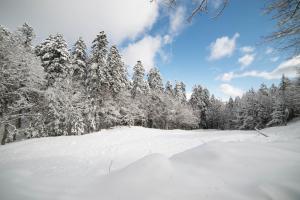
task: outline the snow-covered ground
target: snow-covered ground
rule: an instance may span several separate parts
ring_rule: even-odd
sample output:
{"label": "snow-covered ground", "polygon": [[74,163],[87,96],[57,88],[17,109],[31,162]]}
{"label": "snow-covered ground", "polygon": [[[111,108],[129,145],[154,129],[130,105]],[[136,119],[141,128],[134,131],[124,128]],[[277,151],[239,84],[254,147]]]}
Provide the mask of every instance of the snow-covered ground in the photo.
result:
{"label": "snow-covered ground", "polygon": [[225,131],[203,130],[188,131],[178,130],[160,130],[137,127],[121,127],[82,136],[73,136],[33,139],[0,146],[0,200],[7,200],[15,199],[28,200],[41,199],[45,200],[64,199],[72,200],[81,199],[96,199],[107,200],[111,199],[130,200],[152,199],[169,200],[230,199],[279,199],[300,199],[300,121],[290,123],[287,127],[275,127],[262,130],[271,137],[266,138],[254,131]]}

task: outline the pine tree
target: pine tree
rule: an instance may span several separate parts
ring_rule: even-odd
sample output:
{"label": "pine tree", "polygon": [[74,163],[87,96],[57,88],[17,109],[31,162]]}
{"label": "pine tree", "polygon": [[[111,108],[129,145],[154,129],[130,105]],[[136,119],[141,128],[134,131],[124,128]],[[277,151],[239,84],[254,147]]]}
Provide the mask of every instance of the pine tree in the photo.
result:
{"label": "pine tree", "polygon": [[58,81],[63,79],[67,77],[69,73],[70,57],[68,50],[67,45],[61,34],[58,34],[54,36],[51,35],[42,43],[36,47],[36,54],[41,57],[42,65],[46,74],[46,78],[48,82],[47,86],[52,86],[57,79]]}
{"label": "pine tree", "polygon": [[175,98],[179,101],[183,103],[186,102],[186,93],[185,84],[182,82],[176,81],[175,88],[174,87],[174,92]]}
{"label": "pine tree", "polygon": [[231,96],[225,106],[224,114],[225,126],[224,128],[227,129],[233,129],[234,127],[234,102]]}
{"label": "pine tree", "polygon": [[109,78],[110,92],[111,90],[113,96],[115,96],[123,90],[128,88],[128,84],[127,73],[125,66],[121,59],[121,57],[118,50],[116,46],[112,46],[110,49],[109,55],[108,56],[107,63],[109,70]]}
{"label": "pine tree", "polygon": [[143,66],[141,61],[137,61],[137,64],[134,66],[133,71],[134,71],[132,79],[133,80],[132,85],[132,89],[131,91],[133,98],[138,97],[147,93],[149,87],[144,80],[145,72],[145,70]]}
{"label": "pine tree", "polygon": [[205,128],[207,127],[207,123],[206,119],[207,111],[209,104],[209,92],[207,89],[203,89],[200,85],[198,85],[193,88],[193,92],[191,96],[191,98],[189,102],[193,109],[195,114],[198,118],[199,122],[199,127],[201,128]]}
{"label": "pine tree", "polygon": [[86,46],[82,38],[80,37],[75,43],[73,48],[72,55],[72,71],[71,73],[74,78],[74,80],[80,80],[83,84],[87,77],[87,59],[88,59],[86,51]]}
{"label": "pine tree", "polygon": [[161,76],[159,70],[156,68],[151,68],[148,75],[148,82],[150,89],[156,92],[158,92],[162,93],[164,88],[163,89],[163,84]]}
{"label": "pine tree", "polygon": [[100,95],[104,96],[109,95],[110,84],[109,80],[112,79],[109,73],[109,69],[106,60],[107,60],[108,48],[108,43],[106,35],[102,30],[96,37],[93,41],[92,46],[92,54],[90,63],[88,67],[88,78],[87,83],[89,90],[93,97],[94,96],[100,96]]}
{"label": "pine tree", "polygon": [[293,99],[293,103],[295,106],[295,114],[296,116],[300,116],[300,67],[298,67],[297,70],[297,75],[298,75],[296,80],[295,81],[295,91]]}
{"label": "pine tree", "polygon": [[238,128],[243,129],[253,129],[259,124],[258,117],[258,105],[257,96],[254,90],[255,89],[250,89],[242,98],[242,114],[243,124]]}
{"label": "pine tree", "polygon": [[282,125],[286,122],[285,121],[285,103],[284,104],[283,99],[279,97],[274,99],[275,103],[274,105],[273,112],[271,114],[271,122],[270,120],[267,124],[267,126],[272,126],[277,125],[275,126]]}
{"label": "pine tree", "polygon": [[169,96],[170,97],[174,97],[174,90],[171,82],[169,81],[167,81],[165,88],[165,94]]}
{"label": "pine tree", "polygon": [[24,23],[18,30],[23,36],[23,45],[26,47],[31,47],[32,45],[32,41],[35,37],[35,34],[33,28],[26,23]]}
{"label": "pine tree", "polygon": [[[208,106],[207,113],[207,120],[206,118],[207,124],[207,128],[219,129],[223,129],[225,128],[223,122],[223,103],[219,100],[214,97],[214,95],[212,95],[210,99],[210,102]],[[228,116],[226,113],[226,117]],[[230,103],[230,100],[229,101]]]}
{"label": "pine tree", "polygon": [[180,82],[182,93],[183,98],[182,96],[182,102],[186,102],[187,101],[186,94],[186,86],[182,81]]}
{"label": "pine tree", "polygon": [[257,99],[258,103],[257,108],[258,114],[257,112],[258,128],[264,128],[266,124],[270,121],[270,117],[272,110],[272,98],[269,92],[269,90],[265,84],[261,84],[261,86],[257,93]]}
{"label": "pine tree", "polygon": [[107,37],[104,31],[101,31],[96,37],[93,41],[92,44],[92,55],[91,60],[93,63],[97,63],[101,66],[104,66],[108,52],[108,42]]}

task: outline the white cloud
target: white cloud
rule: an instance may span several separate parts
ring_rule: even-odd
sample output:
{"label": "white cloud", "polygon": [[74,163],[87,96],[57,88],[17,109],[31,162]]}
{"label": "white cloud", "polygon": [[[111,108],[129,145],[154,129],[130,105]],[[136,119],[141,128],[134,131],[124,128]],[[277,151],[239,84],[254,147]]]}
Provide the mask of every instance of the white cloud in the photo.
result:
{"label": "white cloud", "polygon": [[229,84],[221,84],[220,87],[220,91],[221,89],[222,93],[229,97],[230,97],[230,96],[234,98],[235,97],[240,96],[240,98],[243,94],[244,93],[243,90],[240,89]]}
{"label": "white cloud", "polygon": [[220,59],[224,57],[230,57],[234,51],[236,47],[236,39],[239,37],[239,33],[235,33],[235,35],[231,38],[227,37],[229,36],[220,37],[222,38],[217,38],[216,41],[210,44],[210,48],[211,52],[210,53],[209,60],[215,60]]}
{"label": "white cloud", "polygon": [[282,75],[283,74],[288,77],[293,78],[297,76],[297,66],[299,69],[300,65],[300,55],[298,55],[288,60],[283,62],[276,68],[272,71],[271,72],[263,71],[255,71],[257,70],[242,72],[244,73],[236,73],[232,72],[226,73],[216,78],[223,81],[229,81],[235,78],[248,77],[258,77],[263,78],[269,80],[276,79],[280,79]]}
{"label": "white cloud", "polygon": [[125,64],[129,66],[130,67],[134,66],[138,60],[141,60],[146,70],[147,71],[153,67],[155,66],[155,59],[156,55],[160,52],[160,50],[162,43],[162,38],[159,36],[154,37],[147,35],[145,37],[138,41],[134,43],[129,44],[125,49],[123,49],[122,53]]}
{"label": "white cloud", "polygon": [[227,72],[229,73],[225,73],[222,75],[217,77],[218,80],[226,81],[230,81],[235,77],[235,73],[233,72]]}
{"label": "white cloud", "polygon": [[274,49],[273,51],[273,48],[268,47],[265,52],[267,55],[273,53]]}
{"label": "white cloud", "polygon": [[167,14],[169,15],[169,26],[167,31],[165,35],[158,35],[155,37],[146,35],[140,40],[132,42],[126,47],[122,50],[123,54],[124,60],[127,65],[131,67],[135,65],[137,60],[141,60],[144,66],[147,71],[155,66],[155,59],[158,55],[164,63],[170,61],[170,53],[165,52],[163,49],[164,46],[172,43],[174,38],[181,32],[184,27],[186,16],[186,9],[180,5],[179,7]]}
{"label": "white cloud", "polygon": [[243,69],[249,65],[254,61],[255,55],[253,54],[247,54],[243,56],[238,59],[239,64],[240,64],[242,69]]}
{"label": "white cloud", "polygon": [[241,48],[241,51],[244,53],[250,53],[254,52],[255,48],[250,46],[245,46]]}
{"label": "white cloud", "polygon": [[0,19],[1,24],[13,29],[18,26],[22,25],[25,21],[32,25],[39,38],[36,38],[40,41],[47,37],[50,33],[63,33],[68,42],[74,42],[79,36],[83,36],[87,43],[90,43],[97,33],[103,30],[108,34],[110,41],[114,44],[118,44],[127,39],[133,39],[144,33],[151,28],[158,18],[159,12],[159,7],[158,3],[151,3],[145,0],[128,0],[124,1],[120,0],[91,0],[87,1],[75,0],[16,0],[2,0],[0,8]]}
{"label": "white cloud", "polygon": [[173,38],[168,34],[166,35],[164,35],[163,40],[164,45],[165,44],[169,44],[173,42]]}

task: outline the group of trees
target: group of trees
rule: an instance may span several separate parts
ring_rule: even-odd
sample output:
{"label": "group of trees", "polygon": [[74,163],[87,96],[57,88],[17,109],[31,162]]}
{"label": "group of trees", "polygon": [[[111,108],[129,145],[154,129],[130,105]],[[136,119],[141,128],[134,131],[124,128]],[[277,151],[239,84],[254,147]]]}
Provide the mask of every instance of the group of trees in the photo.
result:
{"label": "group of trees", "polygon": [[221,129],[250,129],[272,125],[285,124],[286,108],[290,111],[288,118],[294,117],[295,113],[299,113],[299,88],[300,81],[292,81],[283,77],[280,85],[267,88],[264,84],[258,91],[250,90],[241,98],[231,99],[225,103],[211,95],[208,90],[199,85],[194,87],[192,97],[188,101],[184,82],[176,81],[174,87],[169,80],[164,86],[162,78],[158,69],[153,67],[146,75],[142,62],[138,60],[133,69],[133,75],[130,79],[117,47],[109,45],[106,35],[103,31],[98,34],[92,43],[91,53],[87,53],[87,48],[82,38],[79,38],[70,51],[62,35],[58,34],[49,36],[45,41],[35,47],[31,46],[34,35],[33,29],[25,24],[13,33],[0,25],[0,117],[2,140],[2,144],[15,140],[19,137],[37,137],[67,135],[80,135],[115,126],[128,126],[133,125],[153,128],[172,129],[216,128]]}

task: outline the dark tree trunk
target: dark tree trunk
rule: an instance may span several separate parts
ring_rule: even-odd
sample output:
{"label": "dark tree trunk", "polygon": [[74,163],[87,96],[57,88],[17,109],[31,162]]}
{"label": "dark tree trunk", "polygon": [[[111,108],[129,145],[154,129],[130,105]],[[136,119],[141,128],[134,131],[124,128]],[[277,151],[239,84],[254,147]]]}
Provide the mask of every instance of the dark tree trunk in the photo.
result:
{"label": "dark tree trunk", "polygon": [[8,128],[9,126],[5,118],[6,113],[7,114],[8,107],[8,103],[9,102],[5,101],[3,103],[3,109],[1,114],[2,119],[4,119],[4,129],[3,136],[1,140],[1,145],[5,145],[7,137],[8,137],[9,132]]}

